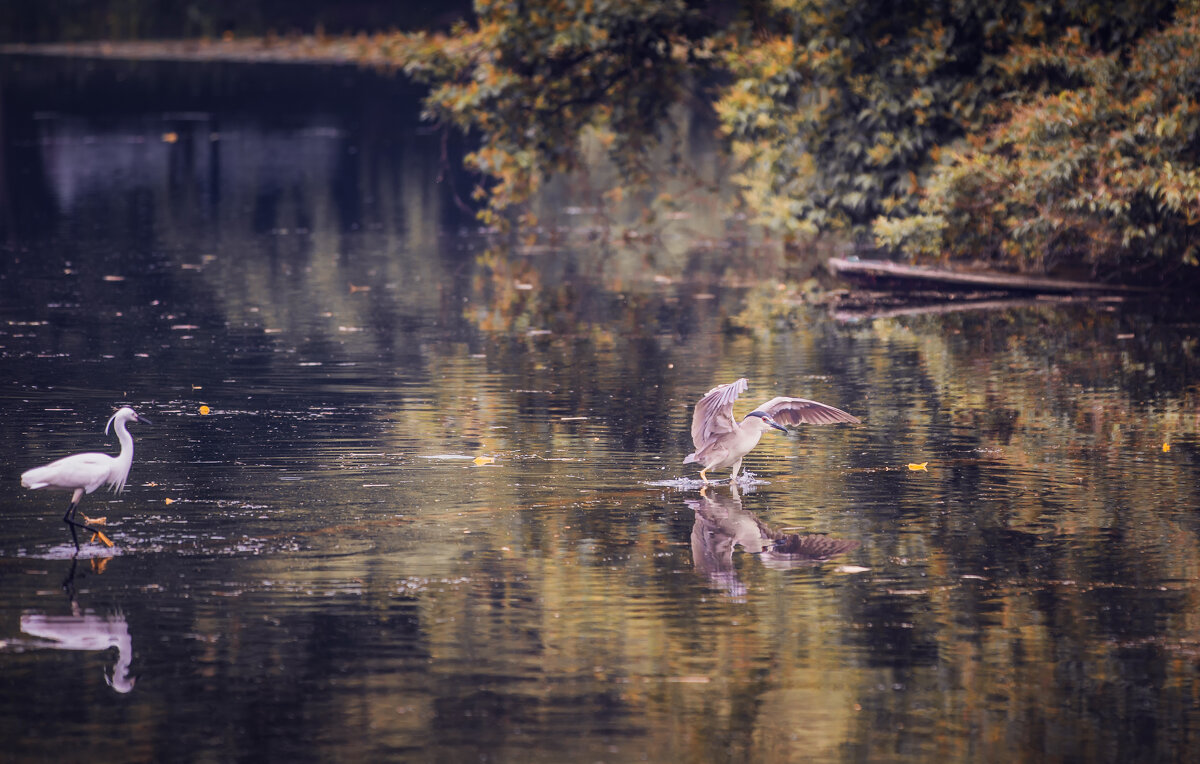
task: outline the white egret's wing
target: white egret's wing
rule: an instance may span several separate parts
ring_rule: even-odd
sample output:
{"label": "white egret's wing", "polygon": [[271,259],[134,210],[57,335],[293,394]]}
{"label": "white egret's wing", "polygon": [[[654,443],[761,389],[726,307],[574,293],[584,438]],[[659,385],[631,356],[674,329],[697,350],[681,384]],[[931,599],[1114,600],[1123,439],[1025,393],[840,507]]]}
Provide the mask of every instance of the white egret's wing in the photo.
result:
{"label": "white egret's wing", "polygon": [[733,417],[733,404],[740,394],[748,389],[748,382],[744,377],[731,383],[716,386],[702,397],[695,407],[691,430],[693,441],[697,454],[719,437],[737,429],[737,425]]}
{"label": "white egret's wing", "polygon": [[110,455],[98,453],[84,453],[65,457],[47,465],[29,470],[22,474],[21,478],[23,486],[33,489],[45,487],[70,490],[82,488],[89,494],[108,480],[114,460]]}
{"label": "white egret's wing", "polygon": [[780,424],[792,426],[805,424],[861,423],[858,418],[842,410],[829,405],[807,399],[792,397],[776,397],[758,406],[755,410],[767,413]]}

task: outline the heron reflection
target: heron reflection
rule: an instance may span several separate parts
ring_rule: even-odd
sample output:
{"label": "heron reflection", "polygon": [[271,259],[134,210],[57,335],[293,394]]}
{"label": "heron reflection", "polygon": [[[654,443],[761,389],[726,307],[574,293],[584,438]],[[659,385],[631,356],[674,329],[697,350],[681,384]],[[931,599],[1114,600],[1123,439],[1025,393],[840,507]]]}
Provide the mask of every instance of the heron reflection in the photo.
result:
{"label": "heron reflection", "polygon": [[50,615],[31,613],[22,614],[20,621],[21,631],[42,641],[30,643],[27,647],[82,651],[105,651],[115,647],[118,652],[111,671],[105,670],[105,681],[118,693],[127,693],[133,689],[136,679],[129,674],[132,657],[132,640],[125,617],[121,612],[102,615],[89,612],[77,612],[70,615]]}
{"label": "heron reflection", "polygon": [[746,552],[758,555],[763,564],[776,569],[815,566],[860,547],[861,541],[839,539],[820,534],[794,534],[771,528],[753,513],[744,509],[735,485],[729,492],[702,490],[700,499],[684,500],[696,515],[691,537],[694,566],[713,583],[733,597],[744,597],[746,589],[739,579],[733,561],[733,553],[736,546],[741,546]]}
{"label": "heron reflection", "polygon": [[[70,615],[53,615],[31,612],[24,612],[19,619],[21,632],[35,639],[20,644],[21,649],[44,649],[101,652],[116,648],[116,658],[110,670],[104,672],[106,683],[117,692],[124,694],[133,690],[135,678],[129,675],[132,658],[132,639],[125,616],[119,612],[103,614],[81,609],[76,600],[76,584],[77,574],[77,559],[72,558],[70,570],[62,585],[70,603]],[[89,564],[91,573],[102,574],[112,558],[91,558]]]}

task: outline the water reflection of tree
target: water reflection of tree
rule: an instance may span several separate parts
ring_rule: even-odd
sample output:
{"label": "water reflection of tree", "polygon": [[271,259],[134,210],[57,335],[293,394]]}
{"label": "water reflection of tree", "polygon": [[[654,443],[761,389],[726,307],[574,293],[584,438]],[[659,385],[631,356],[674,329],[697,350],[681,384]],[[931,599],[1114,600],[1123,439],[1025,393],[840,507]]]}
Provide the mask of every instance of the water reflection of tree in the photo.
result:
{"label": "water reflection of tree", "polygon": [[[854,619],[869,626],[856,636],[901,685],[928,681],[922,666],[947,665],[954,671],[948,697],[988,735],[1053,723],[1056,744],[1102,757],[1105,750],[1134,751],[1138,744],[1121,718],[1137,703],[1154,697],[1152,716],[1186,725],[1188,713],[1175,704],[1192,679],[1177,658],[1193,649],[1184,624],[1200,618],[1185,583],[1198,567],[1197,520],[1177,502],[1194,503],[1196,420],[1189,412],[1195,393],[1189,340],[1166,322],[1145,323],[1136,313],[1085,308],[1030,310],[978,317],[876,321],[854,333],[868,347],[860,358],[880,405],[870,405],[866,416],[901,462],[930,460],[940,477],[897,471],[880,475],[877,488],[887,486],[894,497],[873,522],[909,531],[873,534],[875,561],[901,561],[908,574],[886,591],[867,592]],[[862,720],[863,734],[878,735],[901,710],[880,695]],[[1056,672],[1050,687],[1065,700],[1056,712],[1045,697],[1047,669]],[[855,461],[866,471],[878,463],[873,449]],[[1095,697],[1103,710],[1064,699]],[[1158,751],[1175,751],[1169,741],[1158,739]],[[891,733],[883,745],[895,744],[905,736]],[[1140,379],[1154,382],[1139,397]]]}

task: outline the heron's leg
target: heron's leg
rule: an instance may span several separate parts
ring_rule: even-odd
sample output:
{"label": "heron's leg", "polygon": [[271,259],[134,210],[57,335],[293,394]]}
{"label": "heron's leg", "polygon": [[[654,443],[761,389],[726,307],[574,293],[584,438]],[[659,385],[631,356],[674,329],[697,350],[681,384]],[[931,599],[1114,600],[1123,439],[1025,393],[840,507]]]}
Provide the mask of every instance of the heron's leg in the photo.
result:
{"label": "heron's leg", "polygon": [[[76,489],[73,495],[72,500],[62,520],[68,524],[71,529],[73,540],[78,551],[80,547],[77,536],[76,528],[81,528],[94,534],[91,540],[98,538],[108,547],[114,546],[113,542],[99,530],[85,523],[78,522],[74,517],[79,501],[83,493],[83,489]],[[101,518],[102,523],[105,518]]]}
{"label": "heron's leg", "polygon": [[707,479],[706,474],[708,467],[701,469],[700,476],[704,484],[706,485],[711,482]]}
{"label": "heron's leg", "polygon": [[730,479],[731,485],[737,481],[738,475],[741,470],[742,466],[742,461],[740,458],[734,465],[731,474]]}
{"label": "heron's leg", "polygon": [[73,498],[66,512],[63,517],[63,522],[69,526],[77,553],[81,546],[78,541],[76,528],[77,524],[72,517],[76,508],[77,500]]}

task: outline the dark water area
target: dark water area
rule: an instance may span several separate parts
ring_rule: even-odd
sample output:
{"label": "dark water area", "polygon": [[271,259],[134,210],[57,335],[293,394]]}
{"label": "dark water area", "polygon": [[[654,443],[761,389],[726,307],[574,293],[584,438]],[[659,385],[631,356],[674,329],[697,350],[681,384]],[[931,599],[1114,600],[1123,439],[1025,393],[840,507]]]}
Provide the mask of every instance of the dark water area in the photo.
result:
{"label": "dark water area", "polygon": [[[419,91],[394,78],[347,69],[67,62],[0,58],[0,404],[0,737],[4,761],[1192,761],[1200,748],[1200,539],[1196,357],[1200,327],[1190,307],[1156,301],[1074,303],[844,320],[821,308],[799,308],[742,330],[750,307],[773,303],[779,287],[732,278],[719,266],[761,257],[755,244],[698,219],[693,242],[528,251],[498,256],[460,203],[474,181],[455,169],[463,150],[419,122]],[[744,376],[751,381],[737,414],[774,395],[802,395],[851,411],[864,423],[768,434],[745,462],[753,480],[701,490],[688,436],[692,406],[709,387]],[[130,426],[136,450],[126,492],[85,496],[80,511],[105,518],[113,548],[90,541],[77,556],[62,518],[69,495],[21,488],[20,473],[72,452],[117,450],[103,423],[124,404],[153,420]],[[571,191],[539,202],[579,230],[598,225]]]}

